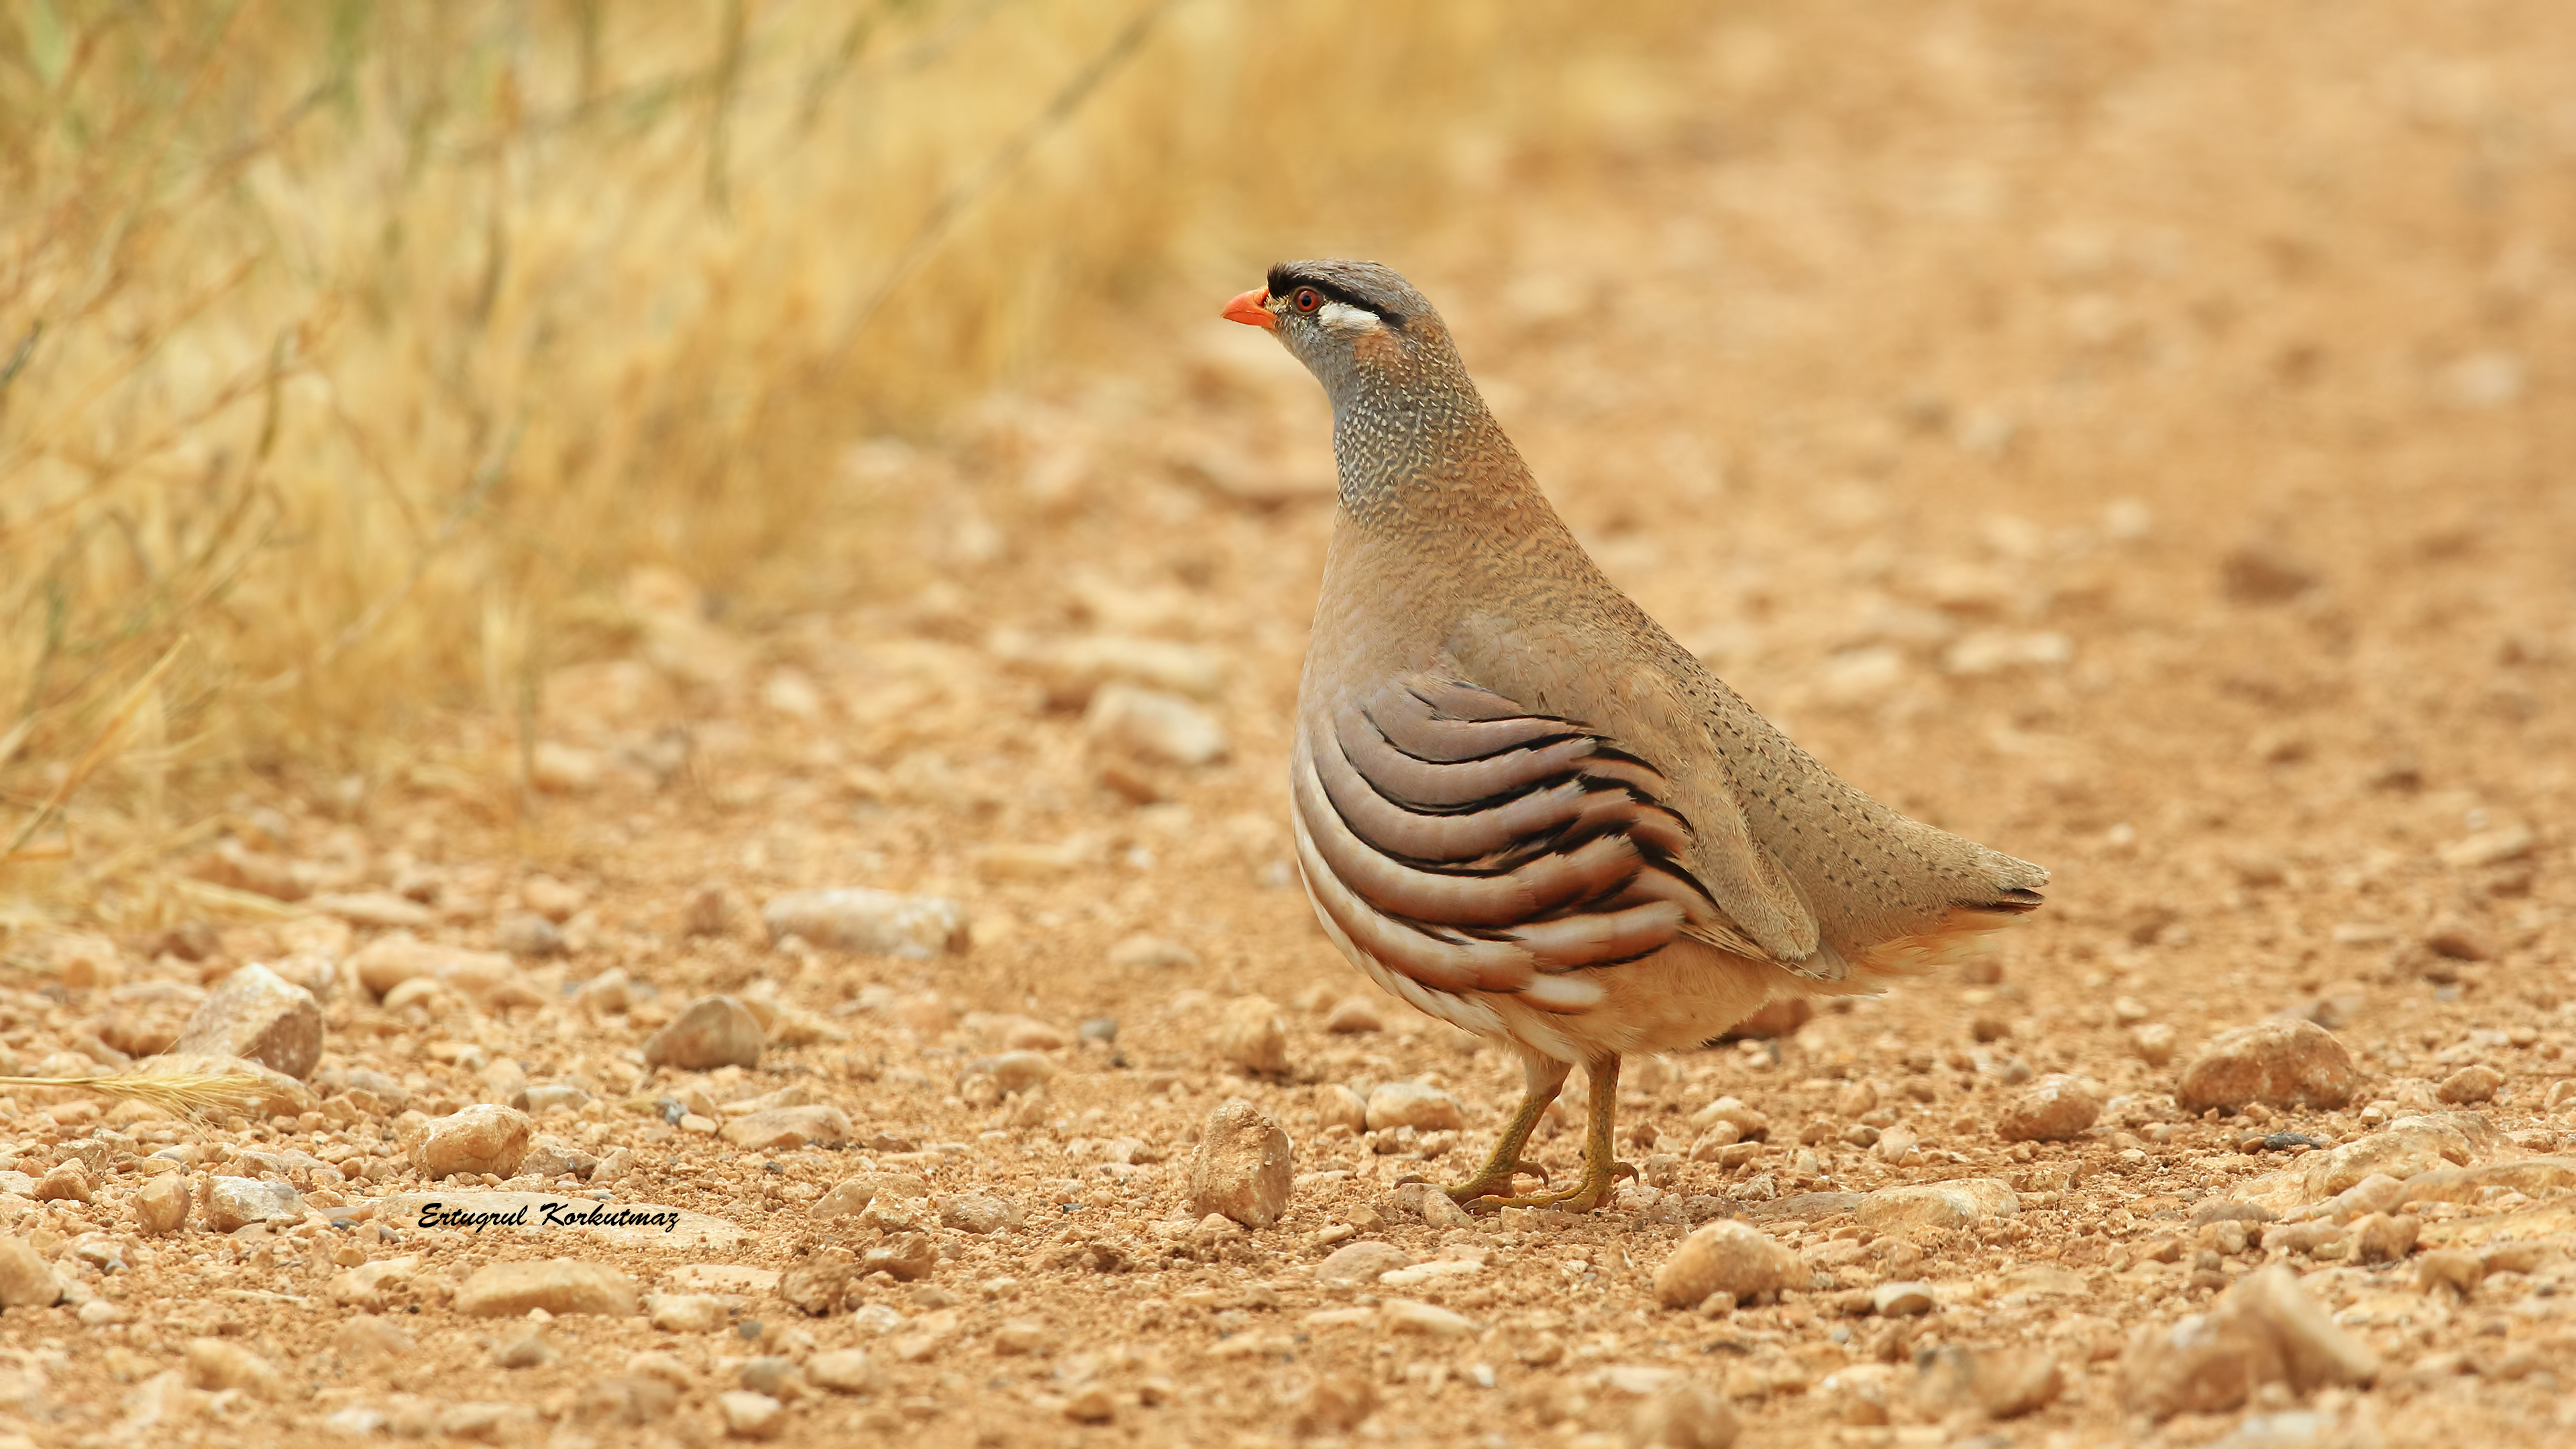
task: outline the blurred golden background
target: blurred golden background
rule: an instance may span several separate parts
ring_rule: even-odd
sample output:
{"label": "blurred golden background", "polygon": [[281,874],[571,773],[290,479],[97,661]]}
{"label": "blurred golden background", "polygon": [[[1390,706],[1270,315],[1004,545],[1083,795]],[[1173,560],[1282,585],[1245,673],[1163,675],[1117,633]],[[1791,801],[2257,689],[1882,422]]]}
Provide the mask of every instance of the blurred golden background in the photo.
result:
{"label": "blurred golden background", "polygon": [[[2544,399],[2565,362],[2574,106],[2558,84],[2567,28],[2547,6],[2297,8],[1793,5],[1149,4],[258,4],[174,12],[31,0],[0,27],[0,779],[21,886],[78,854],[82,889],[195,842],[244,771],[366,790],[462,716],[518,721],[490,768],[523,787],[544,677],[636,645],[658,565],[677,569],[731,628],[916,592],[940,573],[913,525],[942,489],[854,444],[889,439],[955,454],[973,485],[996,390],[1127,381],[1189,418],[1226,380],[1164,365],[1208,347],[1204,310],[1283,254],[1370,253],[1409,267],[1453,316],[1502,410],[1575,520],[1596,536],[1666,519],[1725,537],[1774,504],[1870,515],[1898,549],[2008,505],[2007,553],[2046,535],[2046,513],[2334,527],[2353,445],[2436,526],[2457,526],[2459,463],[2541,487],[2569,425]],[[1690,584],[1638,586],[1714,657],[1768,603],[1713,591],[1714,563]],[[1291,377],[1265,446],[1315,466],[1321,416]],[[2372,433],[2428,408],[2444,439]]]}

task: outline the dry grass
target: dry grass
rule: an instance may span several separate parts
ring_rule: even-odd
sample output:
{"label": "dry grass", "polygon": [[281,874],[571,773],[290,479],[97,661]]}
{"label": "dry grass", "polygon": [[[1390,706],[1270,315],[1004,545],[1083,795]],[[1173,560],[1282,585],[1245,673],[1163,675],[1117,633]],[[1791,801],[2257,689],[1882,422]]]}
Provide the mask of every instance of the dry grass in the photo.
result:
{"label": "dry grass", "polygon": [[902,586],[904,563],[882,541],[908,500],[872,494],[838,462],[864,436],[934,433],[954,405],[1016,370],[1064,362],[1122,312],[1165,305],[1168,273],[1236,279],[1278,251],[1388,237],[1435,205],[1449,169],[1547,131],[1563,147],[1574,43],[1649,45],[1656,25],[1633,17],[1606,38],[1577,6],[1196,0],[1048,5],[952,0],[835,5],[249,3],[169,9],[33,0],[0,21],[0,787],[6,892],[140,925],[176,898],[134,884],[244,768],[379,779],[442,712],[521,709],[540,674],[621,629],[617,585],[638,564],[667,563],[754,612]]}

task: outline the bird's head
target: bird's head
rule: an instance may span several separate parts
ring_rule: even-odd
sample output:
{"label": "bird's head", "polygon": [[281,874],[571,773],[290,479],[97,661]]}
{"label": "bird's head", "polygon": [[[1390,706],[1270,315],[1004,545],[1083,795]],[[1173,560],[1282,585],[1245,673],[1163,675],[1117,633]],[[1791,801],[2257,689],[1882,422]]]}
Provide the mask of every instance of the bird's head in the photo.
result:
{"label": "bird's head", "polygon": [[1279,263],[1269,269],[1266,286],[1248,291],[1231,300],[1222,313],[1227,319],[1268,329],[1318,378],[1338,406],[1375,384],[1385,384],[1455,363],[1447,326],[1427,300],[1391,268],[1370,261],[1312,260]]}

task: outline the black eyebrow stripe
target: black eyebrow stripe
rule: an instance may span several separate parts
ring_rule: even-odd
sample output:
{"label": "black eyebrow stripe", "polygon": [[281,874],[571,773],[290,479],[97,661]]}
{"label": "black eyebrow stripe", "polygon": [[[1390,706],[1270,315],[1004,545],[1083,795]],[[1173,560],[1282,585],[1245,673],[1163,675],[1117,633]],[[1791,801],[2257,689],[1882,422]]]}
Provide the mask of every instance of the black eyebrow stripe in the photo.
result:
{"label": "black eyebrow stripe", "polygon": [[1400,316],[1392,314],[1325,279],[1274,268],[1266,279],[1268,293],[1277,298],[1298,287],[1311,287],[1329,300],[1339,302],[1366,312],[1399,331],[1405,329],[1405,320]]}

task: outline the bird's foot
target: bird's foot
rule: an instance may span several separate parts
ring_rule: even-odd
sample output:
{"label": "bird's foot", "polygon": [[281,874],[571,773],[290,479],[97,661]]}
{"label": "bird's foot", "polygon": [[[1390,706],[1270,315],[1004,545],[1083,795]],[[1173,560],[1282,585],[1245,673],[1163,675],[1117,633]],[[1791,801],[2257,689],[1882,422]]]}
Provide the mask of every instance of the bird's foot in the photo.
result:
{"label": "bird's foot", "polygon": [[1607,1203],[1619,1179],[1636,1179],[1640,1174],[1632,1164],[1613,1160],[1597,1167],[1588,1160],[1581,1178],[1565,1189],[1519,1197],[1486,1197],[1474,1202],[1471,1206],[1498,1210],[1506,1207],[1551,1208],[1572,1213],[1589,1212]]}
{"label": "bird's foot", "polygon": [[1444,1190],[1452,1200],[1462,1205],[1475,1205],[1481,1200],[1508,1197],[1516,1178],[1524,1174],[1537,1177],[1543,1184],[1550,1180],[1547,1170],[1540,1164],[1525,1160],[1516,1160],[1507,1165],[1497,1162],[1488,1163],[1472,1181]]}

